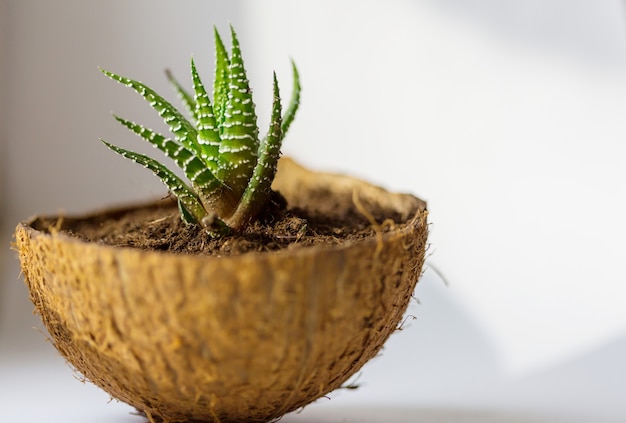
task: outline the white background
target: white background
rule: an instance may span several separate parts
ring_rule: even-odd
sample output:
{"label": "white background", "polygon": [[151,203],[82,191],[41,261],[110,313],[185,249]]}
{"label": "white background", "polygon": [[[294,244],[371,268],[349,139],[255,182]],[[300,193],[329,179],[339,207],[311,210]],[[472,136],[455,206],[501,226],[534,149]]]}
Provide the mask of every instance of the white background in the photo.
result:
{"label": "white background", "polygon": [[[168,66],[184,81],[191,53],[208,78],[212,71],[212,24],[218,25],[227,40],[227,23],[232,21],[239,34],[262,125],[269,115],[271,71],[276,68],[285,98],[290,90],[289,56],[297,60],[303,84],[303,103],[283,150],[311,167],[351,173],[395,190],[412,192],[428,201],[432,222],[430,263],[446,276],[448,288],[429,270],[415,292],[420,301],[409,310],[418,319],[390,340],[383,356],[364,369],[360,391],[339,393],[319,409],[349,407],[336,417],[371,420],[351,407],[366,404],[419,407],[417,415],[454,421],[513,421],[526,412],[525,422],[551,412],[596,421],[625,420],[626,408],[620,402],[626,390],[626,282],[625,259],[626,103],[626,28],[623,2],[615,0],[462,0],[303,2],[275,1],[106,1],[5,1],[0,3],[0,206],[5,247],[1,261],[0,316],[0,414],[33,422],[32,389],[55,413],[51,421],[119,420],[129,412],[123,405],[106,405],[107,397],[94,388],[80,385],[33,326],[40,327],[18,275],[16,260],[8,248],[14,223],[37,212],[79,212],[163,195],[165,191],[153,175],[115,156],[98,142],[99,137],[133,149],[152,152],[111,118],[110,111],[161,129],[158,117],[138,96],[100,75],[97,65],[143,81],[173,99],[162,72]],[[394,413],[398,421],[410,421],[411,411]],[[321,418],[314,407],[298,418]]]}

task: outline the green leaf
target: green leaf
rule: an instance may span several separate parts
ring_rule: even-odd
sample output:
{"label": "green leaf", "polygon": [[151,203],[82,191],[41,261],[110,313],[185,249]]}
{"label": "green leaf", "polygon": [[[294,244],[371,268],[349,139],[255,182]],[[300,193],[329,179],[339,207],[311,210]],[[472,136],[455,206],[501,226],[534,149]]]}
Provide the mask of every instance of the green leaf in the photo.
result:
{"label": "green leaf", "polygon": [[207,213],[195,193],[176,175],[163,165],[155,160],[145,155],[130,151],[113,145],[103,140],[101,140],[106,146],[115,152],[128,159],[140,164],[155,173],[168,188],[178,199],[189,213],[193,216],[196,221],[200,222]]}
{"label": "green leaf", "polygon": [[283,117],[282,129],[283,137],[287,132],[290,126],[294,119],[300,103],[300,97],[301,87],[300,83],[299,74],[295,62],[291,60],[292,65],[293,83],[292,95],[291,98],[290,103]]}
{"label": "green leaf", "polygon": [[258,130],[255,109],[241,54],[239,43],[234,30],[231,26],[232,46],[231,59],[228,78],[228,95],[224,112],[224,121],[221,127],[220,162],[218,172],[218,178],[224,182],[232,191],[239,194],[243,192],[256,164],[257,152],[259,143],[258,138]]}
{"label": "green leaf", "polygon": [[199,223],[196,219],[194,215],[189,212],[180,199],[177,199],[177,201],[179,212],[184,223],[188,224],[189,225],[194,225]]}
{"label": "green leaf", "polygon": [[176,141],[193,151],[196,155],[201,155],[201,150],[196,141],[197,136],[196,129],[182,116],[178,110],[153,90],[141,82],[130,79],[101,69],[104,74],[112,79],[133,89],[145,98],[164,120],[172,132],[175,136]]}
{"label": "green leaf", "polygon": [[213,93],[214,114],[215,114],[218,125],[222,124],[224,120],[224,114],[228,92],[228,80],[230,61],[228,54],[216,27],[214,25],[215,50],[216,48],[215,61],[215,71]]}
{"label": "green leaf", "polygon": [[178,167],[182,169],[188,179],[192,182],[192,186],[199,188],[199,194],[204,203],[215,203],[215,197],[219,195],[219,190],[223,185],[218,181],[210,170],[206,168],[205,163],[190,150],[179,143],[149,129],[141,125],[114,115],[115,119],[133,132],[141,137],[160,150],[168,157],[174,160]]}
{"label": "green leaf", "polygon": [[213,173],[217,171],[219,156],[220,137],[212,106],[209,97],[197,71],[193,58],[191,61],[191,70],[194,89],[194,96],[196,107],[194,112],[198,137],[197,141],[201,148],[203,153],[202,157]]}
{"label": "green leaf", "polygon": [[185,106],[189,114],[194,120],[198,117],[195,115],[196,105],[194,98],[191,94],[186,91],[173,75],[169,69],[165,71],[168,80],[178,95],[182,102]]}
{"label": "green leaf", "polygon": [[259,156],[252,176],[243,194],[238,207],[232,217],[226,221],[232,227],[237,228],[247,224],[249,220],[255,218],[267,202],[271,191],[271,185],[275,175],[277,168],[283,136],[282,128],[283,124],[281,114],[282,110],[278,83],[274,72],[273,81],[273,94],[274,96],[270,128],[267,136],[261,144],[259,148]]}

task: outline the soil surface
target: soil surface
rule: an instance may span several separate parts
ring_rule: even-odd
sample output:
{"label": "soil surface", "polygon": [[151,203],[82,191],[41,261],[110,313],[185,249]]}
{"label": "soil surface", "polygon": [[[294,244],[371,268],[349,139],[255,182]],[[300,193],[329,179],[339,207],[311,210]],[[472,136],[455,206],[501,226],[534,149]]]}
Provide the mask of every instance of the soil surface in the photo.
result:
{"label": "soil surface", "polygon": [[217,256],[224,256],[249,252],[259,252],[298,248],[315,245],[338,245],[373,236],[379,231],[387,231],[402,220],[399,215],[373,210],[364,211],[350,201],[334,204],[332,213],[313,212],[300,208],[289,208],[280,194],[275,193],[265,214],[241,232],[231,234],[218,238],[213,238],[197,225],[187,225],[181,220],[175,199],[166,198],[156,203],[131,209],[123,209],[92,215],[83,219],[66,218],[60,222],[55,218],[39,219],[34,226],[38,229],[60,228],[61,232],[83,240],[115,246],[125,246],[148,250],[159,250],[185,254],[203,254]]}

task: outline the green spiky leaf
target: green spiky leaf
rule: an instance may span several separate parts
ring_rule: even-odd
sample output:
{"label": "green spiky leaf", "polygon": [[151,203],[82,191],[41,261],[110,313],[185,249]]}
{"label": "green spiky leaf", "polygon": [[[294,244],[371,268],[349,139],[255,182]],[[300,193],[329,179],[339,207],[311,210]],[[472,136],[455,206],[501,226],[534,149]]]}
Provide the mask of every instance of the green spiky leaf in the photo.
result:
{"label": "green spiky leaf", "polygon": [[218,171],[218,178],[224,182],[231,190],[239,195],[243,192],[256,163],[259,140],[256,114],[251,92],[245,70],[238,40],[234,31],[231,26],[232,44],[230,63],[228,70],[228,91],[224,113],[224,119],[221,129],[221,142],[219,150],[220,158],[220,165]]}
{"label": "green spiky leaf", "polygon": [[188,211],[186,207],[183,204],[180,198],[177,198],[177,203],[180,215],[183,222],[189,225],[195,225],[199,223],[194,215]]}
{"label": "green spiky leaf", "polygon": [[281,114],[282,109],[281,104],[278,83],[274,72],[273,79],[273,94],[274,98],[271,118],[270,129],[267,136],[260,145],[259,149],[258,158],[253,174],[242,196],[242,199],[232,218],[226,222],[236,227],[246,224],[246,220],[253,219],[259,213],[271,191],[271,185],[275,175],[280,154],[280,148],[282,143],[283,133],[282,129],[283,125]]}
{"label": "green spiky leaf", "polygon": [[184,118],[180,112],[172,105],[157,93],[146,85],[138,81],[118,75],[108,71],[101,69],[104,74],[114,80],[131,88],[144,97],[163,119],[175,136],[177,141],[197,154],[201,155],[201,150],[196,141],[197,135],[196,130],[192,124]]}
{"label": "green spiky leaf", "polygon": [[213,173],[217,173],[219,157],[220,136],[212,106],[208,95],[196,68],[193,58],[191,61],[191,68],[194,91],[194,98],[195,108],[194,112],[198,137],[198,143],[202,149],[203,153],[203,158]]}
{"label": "green spiky leaf", "polygon": [[206,167],[205,163],[190,150],[177,142],[136,123],[114,115],[115,119],[133,132],[141,137],[160,150],[168,157],[174,160],[178,167],[183,170],[186,176],[190,181],[204,204],[214,204],[221,189],[222,185],[215,177],[210,168]]}
{"label": "green spiky leaf", "polygon": [[224,112],[228,95],[228,80],[230,61],[228,54],[216,27],[214,27],[215,49],[215,72],[213,88],[213,96],[214,112],[217,122],[221,125],[224,120]]}
{"label": "green spiky leaf", "polygon": [[194,98],[187,90],[185,90],[179,82],[173,75],[169,69],[165,72],[168,80],[178,95],[178,96],[181,101],[185,106],[190,116],[195,120],[197,119],[197,116],[195,115],[196,105]]}
{"label": "green spiky leaf", "polygon": [[286,134],[293,121],[300,104],[300,99],[301,87],[298,70],[294,61],[291,60],[292,67],[293,81],[292,96],[288,107],[283,117],[282,122],[282,132]]}
{"label": "green spiky leaf", "polygon": [[180,178],[164,166],[155,160],[145,155],[127,150],[113,145],[103,140],[101,140],[107,147],[120,155],[149,169],[159,178],[178,199],[185,209],[193,216],[196,221],[200,221],[205,217],[206,212],[194,191],[187,186]]}

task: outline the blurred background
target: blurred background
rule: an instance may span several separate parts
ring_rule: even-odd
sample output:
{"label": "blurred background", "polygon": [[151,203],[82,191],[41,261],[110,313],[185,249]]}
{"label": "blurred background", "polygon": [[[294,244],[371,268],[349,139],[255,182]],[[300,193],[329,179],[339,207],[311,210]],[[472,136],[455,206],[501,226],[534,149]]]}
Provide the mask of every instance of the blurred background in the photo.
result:
{"label": "blurred background", "polygon": [[[79,384],[48,342],[28,299],[15,255],[9,248],[15,223],[37,213],[77,213],[165,195],[165,189],[153,175],[107,151],[98,138],[147,153],[153,151],[112,119],[111,112],[162,130],[160,119],[139,96],[99,74],[97,66],[143,81],[175,101],[162,71],[167,67],[186,82],[191,54],[207,79],[213,72],[213,24],[226,36],[229,21],[238,31],[262,129],[267,125],[271,101],[271,71],[276,70],[285,98],[291,89],[290,56],[299,64],[303,88],[301,109],[282,150],[312,168],[350,173],[395,191],[412,192],[429,202],[431,228],[428,266],[416,292],[405,329],[391,338],[382,355],[364,368],[356,392],[341,391],[288,421],[416,421],[412,417],[444,421],[625,421],[626,363],[626,246],[626,191],[626,28],[624,2],[617,0],[535,0],[303,1],[161,1],[0,0],[0,226],[5,247],[0,257],[0,421],[140,421],[95,388]],[[28,406],[34,395],[45,406],[46,414]],[[380,412],[361,412],[366,403]]]}

